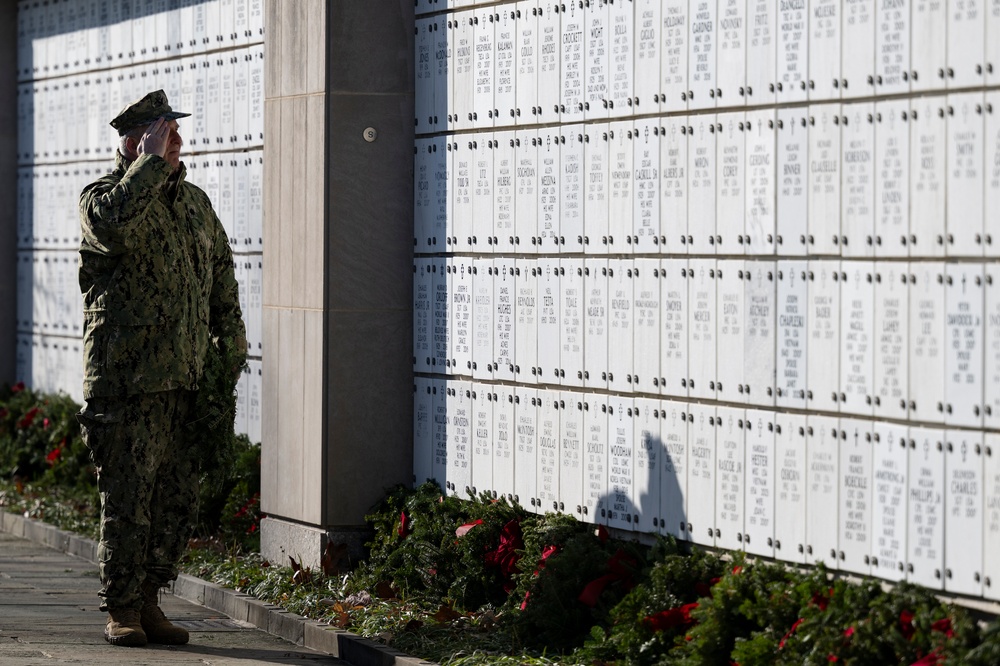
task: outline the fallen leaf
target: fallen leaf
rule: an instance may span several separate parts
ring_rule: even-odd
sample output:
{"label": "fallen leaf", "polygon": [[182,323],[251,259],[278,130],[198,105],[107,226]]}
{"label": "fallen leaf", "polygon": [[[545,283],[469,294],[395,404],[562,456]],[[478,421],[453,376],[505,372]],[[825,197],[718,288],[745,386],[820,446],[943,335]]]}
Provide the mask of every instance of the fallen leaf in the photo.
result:
{"label": "fallen leaf", "polygon": [[442,605],[432,617],[439,623],[446,623],[462,617],[462,615],[454,610],[450,605]]}
{"label": "fallen leaf", "polygon": [[304,569],[300,569],[295,572],[292,577],[292,581],[294,584],[301,585],[310,583],[312,579],[311,571],[308,567]]}
{"label": "fallen leaf", "polygon": [[393,586],[389,581],[381,581],[376,586],[375,591],[377,596],[381,599],[386,600],[395,599],[397,595]]}
{"label": "fallen leaf", "polygon": [[415,619],[411,619],[405,626],[405,630],[410,632],[415,631],[419,629],[425,625],[422,621]]}

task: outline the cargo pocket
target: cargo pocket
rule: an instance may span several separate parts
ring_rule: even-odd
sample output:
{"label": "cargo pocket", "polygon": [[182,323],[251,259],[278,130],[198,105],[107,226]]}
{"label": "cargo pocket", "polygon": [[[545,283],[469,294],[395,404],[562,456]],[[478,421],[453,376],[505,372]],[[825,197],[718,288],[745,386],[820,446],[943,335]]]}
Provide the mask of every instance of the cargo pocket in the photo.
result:
{"label": "cargo pocket", "polygon": [[95,464],[100,469],[106,461],[109,448],[119,440],[122,421],[122,407],[113,405],[119,400],[114,400],[102,398],[92,398],[86,401],[86,406],[76,415],[81,427],[82,438],[90,453],[90,458]]}
{"label": "cargo pocket", "polygon": [[98,545],[97,556],[98,564],[102,566],[102,568],[106,567],[113,559],[116,550],[103,541],[100,541]]}
{"label": "cargo pocket", "polygon": [[105,375],[107,370],[108,338],[106,319],[104,311],[86,311],[84,315],[83,362],[85,377],[92,382]]}

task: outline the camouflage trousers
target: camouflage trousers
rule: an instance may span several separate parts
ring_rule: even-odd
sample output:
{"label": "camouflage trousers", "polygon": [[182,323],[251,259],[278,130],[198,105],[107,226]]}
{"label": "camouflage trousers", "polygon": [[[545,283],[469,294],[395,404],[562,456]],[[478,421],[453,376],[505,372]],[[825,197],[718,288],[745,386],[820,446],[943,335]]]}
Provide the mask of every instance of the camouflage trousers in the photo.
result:
{"label": "camouflage trousers", "polygon": [[100,540],[98,551],[101,586],[101,610],[141,607],[140,587],[145,580],[162,588],[178,576],[177,565],[185,550],[197,512],[198,494],[198,462],[194,445],[186,435],[184,425],[188,420],[193,394],[185,389],[124,397],[92,397],[78,416],[86,443],[97,469],[101,508]]}

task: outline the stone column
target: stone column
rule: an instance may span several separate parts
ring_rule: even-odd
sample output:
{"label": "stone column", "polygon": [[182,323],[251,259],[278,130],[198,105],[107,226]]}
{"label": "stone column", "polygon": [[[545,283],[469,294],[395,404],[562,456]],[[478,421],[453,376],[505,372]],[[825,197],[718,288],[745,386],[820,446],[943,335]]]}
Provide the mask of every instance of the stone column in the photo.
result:
{"label": "stone column", "polygon": [[17,310],[17,283],[16,276],[17,254],[17,130],[17,3],[13,0],[0,3],[0,61],[6,64],[0,68],[0,90],[6,90],[7,94],[0,96],[0,182],[7,183],[6,187],[0,188],[0,322],[5,322],[0,328],[0,383],[15,383],[17,330],[15,325]]}
{"label": "stone column", "polygon": [[315,567],[328,540],[348,543],[356,554],[364,540],[364,515],[389,487],[412,479],[412,320],[413,6],[408,0],[267,0],[266,29],[264,240],[262,510],[268,516],[261,525],[262,553],[271,561],[286,563],[289,554]]}

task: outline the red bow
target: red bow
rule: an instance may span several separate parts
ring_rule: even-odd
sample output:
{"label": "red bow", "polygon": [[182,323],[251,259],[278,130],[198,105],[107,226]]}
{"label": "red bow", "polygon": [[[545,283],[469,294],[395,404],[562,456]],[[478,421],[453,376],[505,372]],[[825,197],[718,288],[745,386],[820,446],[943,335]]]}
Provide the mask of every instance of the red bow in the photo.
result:
{"label": "red bow", "polygon": [[409,520],[405,512],[401,512],[400,517],[400,522],[397,531],[398,536],[402,539],[405,539],[411,532],[409,525]]}
{"label": "red bow", "polygon": [[24,429],[30,426],[33,422],[40,410],[38,407],[33,407],[21,418],[17,424],[19,429]]}
{"label": "red bow", "polygon": [[708,584],[701,582],[696,583],[694,588],[699,597],[709,597],[712,595],[711,588],[721,581],[721,577],[715,577],[710,580]]}
{"label": "red bow", "polygon": [[907,610],[901,611],[899,620],[901,633],[906,640],[910,640],[916,631],[913,625],[914,612]]}
{"label": "red bow", "polygon": [[695,620],[691,616],[691,611],[699,606],[697,602],[659,612],[644,618],[642,622],[646,627],[655,632],[662,631],[672,627],[681,626],[685,627],[694,624]]}
{"label": "red bow", "polygon": [[[559,547],[555,545],[549,545],[544,550],[536,569],[533,574],[534,576],[538,576],[541,570],[544,568],[546,560],[557,553],[559,549]],[[521,611],[525,610],[527,604],[530,596],[530,591],[526,591],[525,596],[520,607]]]}
{"label": "red bow", "polygon": [[472,522],[464,524],[455,530],[456,537],[461,537],[468,533],[472,529],[478,525],[482,525],[483,521],[482,519],[478,519]]}
{"label": "red bow", "polygon": [[814,593],[811,599],[811,603],[817,606],[821,611],[825,611],[827,609],[829,602],[834,597],[834,589],[830,587],[826,596],[821,592]]}
{"label": "red bow", "polygon": [[595,607],[604,590],[611,582],[622,581],[627,589],[631,589],[634,585],[631,571],[629,567],[635,567],[637,563],[634,559],[627,555],[623,549],[619,549],[609,560],[607,564],[610,572],[588,584],[578,597],[579,601],[590,607]]}
{"label": "red bow", "polygon": [[492,567],[499,567],[501,574],[505,580],[503,588],[509,594],[515,587],[511,576],[518,571],[517,563],[520,557],[518,553],[524,546],[519,522],[516,518],[506,524],[501,531],[499,543],[495,550],[487,552],[484,559],[486,565]]}
{"label": "red bow", "polygon": [[788,639],[794,634],[796,630],[804,620],[803,618],[798,618],[793,624],[783,637],[779,643],[778,648],[779,650],[784,647]]}
{"label": "red bow", "polygon": [[951,638],[955,635],[951,625],[951,620],[946,617],[934,622],[931,626],[932,631],[935,631],[945,633],[947,638]]}
{"label": "red bow", "polygon": [[46,459],[50,466],[54,466],[61,454],[64,446],[66,442],[65,436],[56,447],[51,451],[47,454]]}

